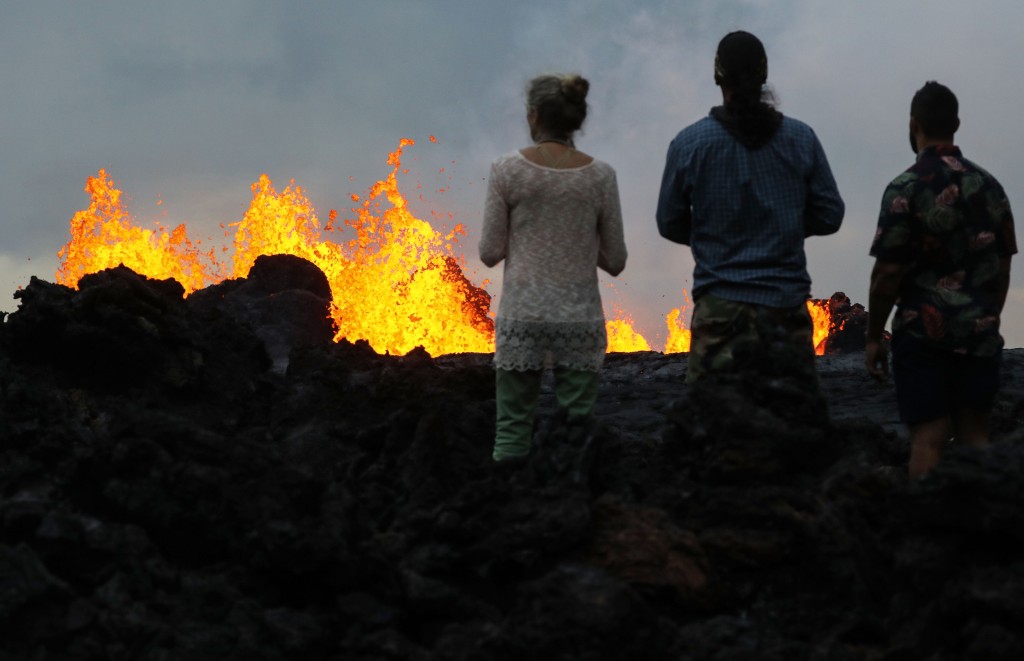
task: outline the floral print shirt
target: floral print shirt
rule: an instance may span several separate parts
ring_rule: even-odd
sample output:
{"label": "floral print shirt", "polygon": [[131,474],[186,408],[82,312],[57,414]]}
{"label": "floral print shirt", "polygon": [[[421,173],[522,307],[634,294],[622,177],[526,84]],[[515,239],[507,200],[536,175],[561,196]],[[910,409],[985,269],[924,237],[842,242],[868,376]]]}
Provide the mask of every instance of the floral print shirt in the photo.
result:
{"label": "floral print shirt", "polygon": [[877,229],[870,254],[880,260],[910,266],[902,279],[892,328],[894,333],[905,333],[939,347],[963,354],[990,356],[997,354],[1004,343],[999,333],[1000,259],[1017,253],[1014,226],[1009,203],[1001,185],[989,173],[963,157],[959,147],[939,144],[922,150],[914,165],[893,180],[885,190]]}

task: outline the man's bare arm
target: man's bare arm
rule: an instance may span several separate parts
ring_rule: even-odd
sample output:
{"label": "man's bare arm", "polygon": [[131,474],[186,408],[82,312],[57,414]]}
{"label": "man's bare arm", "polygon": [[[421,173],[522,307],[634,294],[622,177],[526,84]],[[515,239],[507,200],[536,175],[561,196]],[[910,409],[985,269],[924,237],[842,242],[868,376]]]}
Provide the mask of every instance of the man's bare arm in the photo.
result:
{"label": "man's bare arm", "polygon": [[869,373],[878,380],[884,380],[888,374],[888,366],[887,353],[882,341],[885,325],[898,298],[899,288],[907,268],[905,264],[876,260],[872,271],[869,292],[868,316],[865,355],[865,365]]}
{"label": "man's bare arm", "polygon": [[999,270],[999,278],[998,307],[1000,314],[1005,305],[1010,283],[1010,268],[1011,256],[1000,257]]}

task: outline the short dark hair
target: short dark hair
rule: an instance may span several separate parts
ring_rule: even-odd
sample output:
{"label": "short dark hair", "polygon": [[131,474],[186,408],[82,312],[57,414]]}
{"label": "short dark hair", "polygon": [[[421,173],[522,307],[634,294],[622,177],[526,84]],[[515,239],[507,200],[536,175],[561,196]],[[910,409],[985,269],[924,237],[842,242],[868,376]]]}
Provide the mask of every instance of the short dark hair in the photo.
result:
{"label": "short dark hair", "polygon": [[951,138],[959,127],[958,106],[958,99],[949,88],[935,81],[929,81],[916,92],[911,102],[911,115],[925,135],[932,138]]}

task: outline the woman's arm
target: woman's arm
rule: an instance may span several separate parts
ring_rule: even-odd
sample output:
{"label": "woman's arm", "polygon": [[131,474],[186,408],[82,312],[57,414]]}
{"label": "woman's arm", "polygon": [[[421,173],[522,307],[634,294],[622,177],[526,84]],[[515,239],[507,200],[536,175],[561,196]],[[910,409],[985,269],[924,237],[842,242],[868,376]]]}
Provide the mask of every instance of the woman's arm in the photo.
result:
{"label": "woman's arm", "polygon": [[624,233],[620,199],[615,172],[612,170],[610,178],[604,189],[604,198],[601,212],[598,219],[598,229],[600,241],[597,266],[615,277],[626,267],[627,251],[624,239]]}
{"label": "woman's arm", "polygon": [[488,187],[485,202],[482,233],[479,245],[479,255],[482,262],[489,267],[493,267],[505,258],[507,250],[509,211],[508,206],[501,189],[500,178],[495,164],[492,164],[488,181]]}

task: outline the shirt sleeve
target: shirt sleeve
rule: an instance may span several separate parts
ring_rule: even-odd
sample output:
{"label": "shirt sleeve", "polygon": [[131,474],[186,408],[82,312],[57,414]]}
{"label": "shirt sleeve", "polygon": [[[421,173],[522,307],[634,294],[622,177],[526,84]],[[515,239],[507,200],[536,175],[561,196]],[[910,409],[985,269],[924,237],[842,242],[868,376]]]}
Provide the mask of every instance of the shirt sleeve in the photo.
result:
{"label": "shirt sleeve", "polygon": [[833,234],[840,228],[845,212],[845,205],[840,195],[833,175],[821,144],[815,135],[813,140],[814,162],[808,182],[808,195],[805,211],[805,236],[817,236]]}
{"label": "shirt sleeve", "polygon": [[1018,249],[1016,241],[1014,223],[1008,199],[1001,187],[997,187],[998,196],[994,206],[997,227],[996,236],[999,242],[998,250],[1000,257],[1008,257],[1017,253]]}
{"label": "shirt sleeve", "polygon": [[482,262],[489,267],[493,267],[505,258],[507,250],[509,215],[509,208],[502,189],[500,173],[497,164],[492,164],[488,181],[488,187],[485,200],[483,224],[479,246],[479,255]]}
{"label": "shirt sleeve", "polygon": [[616,174],[612,171],[607,183],[604,187],[604,197],[600,214],[598,220],[598,228],[600,243],[598,258],[598,267],[614,276],[618,275],[625,267],[627,256],[627,251],[624,239],[624,231],[619,191]]}
{"label": "shirt sleeve", "polygon": [[901,176],[888,185],[884,193],[877,227],[870,254],[882,261],[909,264],[915,258],[913,225],[914,217],[911,207],[914,189],[913,176],[908,173]]}
{"label": "shirt sleeve", "polygon": [[661,236],[673,242],[689,245],[692,227],[692,210],[690,196],[690,189],[685,182],[677,141],[673,141],[669,147],[658,200],[656,215],[658,229]]}

